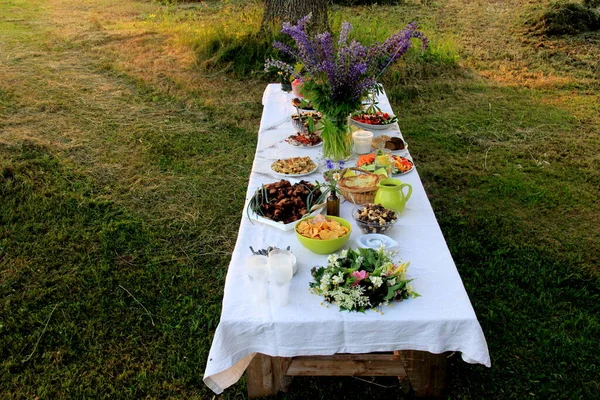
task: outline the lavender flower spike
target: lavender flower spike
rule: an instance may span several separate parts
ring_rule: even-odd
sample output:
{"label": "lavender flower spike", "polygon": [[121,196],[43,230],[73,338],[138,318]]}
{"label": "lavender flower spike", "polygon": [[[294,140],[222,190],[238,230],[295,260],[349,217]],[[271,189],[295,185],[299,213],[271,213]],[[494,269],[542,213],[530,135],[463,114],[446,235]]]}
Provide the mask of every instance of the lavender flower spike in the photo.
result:
{"label": "lavender flower spike", "polygon": [[273,47],[281,51],[286,54],[290,55],[295,56],[295,54],[289,46],[281,42],[277,41],[276,40],[273,44]]}
{"label": "lavender flower spike", "polygon": [[[314,97],[313,102],[319,110],[343,120],[345,114],[360,106],[360,99],[370,90],[377,86],[377,80],[384,71],[407,52],[411,45],[411,38],[421,39],[424,50],[429,41],[417,28],[415,23],[410,24],[404,29],[394,34],[382,43],[376,43],[369,47],[364,46],[355,40],[350,40],[351,24],[347,22],[342,23],[337,43],[329,32],[310,36],[307,30],[310,19],[309,15],[297,21],[295,25],[288,23],[283,24],[282,33],[289,35],[296,44],[292,48],[280,42],[276,42],[274,46],[293,58],[295,63],[302,64],[303,74],[292,73],[309,84],[304,86]],[[270,61],[265,65],[291,72],[292,67],[288,64],[274,64],[274,61]]]}
{"label": "lavender flower spike", "polygon": [[341,28],[339,37],[338,42],[338,46],[342,46],[347,44],[349,34],[352,28],[352,25],[348,22],[343,22]]}

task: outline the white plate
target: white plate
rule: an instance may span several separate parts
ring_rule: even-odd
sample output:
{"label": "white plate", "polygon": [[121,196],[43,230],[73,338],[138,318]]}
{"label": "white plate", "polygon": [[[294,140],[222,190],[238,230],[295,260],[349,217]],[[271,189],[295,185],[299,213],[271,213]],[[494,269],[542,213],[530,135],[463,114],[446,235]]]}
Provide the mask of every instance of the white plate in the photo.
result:
{"label": "white plate", "polygon": [[399,157],[405,158],[410,161],[412,165],[410,169],[408,171],[402,172],[398,172],[391,175],[403,175],[409,173],[414,170],[415,166],[414,167],[414,162],[410,157],[400,156]]}
{"label": "white plate", "polygon": [[[408,153],[408,143],[404,141],[405,145],[404,149],[392,150],[391,149],[392,153],[401,153],[400,155],[402,156],[402,152],[403,153]],[[374,147],[371,145],[372,152],[376,152],[378,149]]]}
{"label": "white plate", "polygon": [[[412,163],[412,167],[407,171],[403,172],[398,172],[392,173],[392,176],[395,176],[407,174],[414,170],[415,166],[414,165],[414,161],[407,157],[403,157],[405,158],[407,158]],[[371,173],[374,171],[366,171]],[[372,164],[367,164],[370,165]],[[361,167],[356,167],[359,168]],[[402,157],[404,156],[400,156]]]}
{"label": "white plate", "polygon": [[390,124],[382,125],[378,125],[366,124],[355,120],[351,118],[350,117],[350,121],[354,124],[366,130],[384,130],[392,128],[397,126],[396,122]]}
{"label": "white plate", "polygon": [[274,170],[273,169],[271,165],[271,171],[275,174],[282,177],[289,178],[301,177],[309,175],[313,173],[318,169],[318,165],[315,165],[315,166],[311,171],[299,174],[288,174],[280,173]]}
{"label": "white plate", "polygon": [[385,235],[381,234],[372,233],[370,234],[366,234],[359,236],[356,240],[358,246],[364,248],[379,249],[382,245],[386,248],[390,248],[398,245],[398,243],[389,237]]}
{"label": "white plate", "polygon": [[399,172],[391,175],[402,175],[407,174],[413,171],[414,169],[414,163],[413,163],[411,168],[407,171],[403,172]]}
{"label": "white plate", "polygon": [[302,148],[309,149],[319,147],[323,145],[323,141],[322,140],[317,144],[312,146],[300,145],[295,145],[287,141],[287,139],[284,141],[289,145],[295,148]]}
{"label": "white plate", "polygon": [[309,217],[314,216],[321,212],[325,207],[324,203],[323,206],[309,214],[307,214],[302,218],[296,221],[286,224],[279,222],[260,216],[253,212],[250,212],[249,215],[250,220],[262,223],[274,227],[283,231],[288,231],[293,230],[296,224],[300,221]]}

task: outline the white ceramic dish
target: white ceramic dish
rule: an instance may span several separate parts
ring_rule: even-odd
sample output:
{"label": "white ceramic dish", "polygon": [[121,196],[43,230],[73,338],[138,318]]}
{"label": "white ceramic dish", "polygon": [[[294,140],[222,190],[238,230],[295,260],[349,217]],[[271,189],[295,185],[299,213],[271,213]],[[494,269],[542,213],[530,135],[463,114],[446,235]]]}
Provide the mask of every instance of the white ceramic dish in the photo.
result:
{"label": "white ceramic dish", "polygon": [[414,163],[413,163],[411,168],[407,171],[403,172],[398,172],[394,174],[392,174],[393,176],[400,175],[404,175],[409,173],[413,171],[415,167],[414,168]]}
{"label": "white ceramic dish", "polygon": [[[403,154],[403,153],[408,154],[408,144],[406,141],[404,149],[391,150],[393,154],[394,153],[398,153]],[[371,144],[371,152],[376,152],[378,149]]]}
{"label": "white ceramic dish", "polygon": [[296,145],[289,142],[288,142],[286,138],[285,142],[289,145],[295,148],[302,148],[309,149],[319,147],[323,145],[323,141],[320,142],[312,146],[300,145]]}
{"label": "white ceramic dish", "polygon": [[398,245],[398,243],[386,235],[373,233],[371,234],[365,234],[358,237],[356,241],[359,247],[364,248],[369,248],[377,250],[383,246],[386,248],[391,248]]}
{"label": "white ceramic dish", "polygon": [[380,125],[366,124],[355,120],[351,118],[350,121],[357,126],[358,126],[366,130],[386,130],[391,128],[395,128],[397,127],[397,123],[396,122],[389,124],[384,125]]}
{"label": "white ceramic dish", "polygon": [[316,166],[311,170],[308,172],[297,174],[288,174],[280,173],[276,171],[271,167],[271,171],[275,174],[282,177],[287,178],[293,178],[306,176],[311,174],[317,171],[318,167],[318,165],[314,165]]}
{"label": "white ceramic dish", "polygon": [[[412,164],[411,168],[408,170],[404,172],[394,172],[393,171],[392,176],[404,175],[409,173],[414,170],[415,166],[414,165],[414,161],[409,157],[408,157],[401,155],[393,155],[395,156],[399,156],[408,159]],[[364,171],[371,172],[375,172],[373,171],[366,170]],[[374,165],[372,164],[367,164],[367,166]],[[362,167],[357,167],[360,168]]]}
{"label": "white ceramic dish", "polygon": [[307,214],[299,220],[286,224],[281,222],[277,222],[267,218],[262,217],[251,211],[249,214],[249,220],[259,222],[276,228],[283,231],[288,231],[293,230],[296,224],[301,220],[309,217],[314,216],[321,212],[325,207],[324,203],[322,206],[315,210],[311,213]]}

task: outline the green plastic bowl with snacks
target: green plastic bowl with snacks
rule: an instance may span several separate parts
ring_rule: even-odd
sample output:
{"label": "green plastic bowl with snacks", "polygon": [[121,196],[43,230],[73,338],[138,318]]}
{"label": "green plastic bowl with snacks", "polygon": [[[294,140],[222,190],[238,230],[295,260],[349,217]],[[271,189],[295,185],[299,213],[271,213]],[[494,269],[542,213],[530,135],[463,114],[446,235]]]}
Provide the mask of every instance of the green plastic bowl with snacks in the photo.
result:
{"label": "green plastic bowl with snacks", "polygon": [[376,233],[379,234],[385,234],[391,230],[398,219],[397,213],[380,205],[372,204],[367,204],[363,207],[354,209],[352,215],[362,232],[366,234]]}
{"label": "green plastic bowl with snacks", "polygon": [[348,232],[343,236],[332,239],[311,238],[303,235],[299,231],[299,227],[302,222],[306,222],[310,223],[315,217],[306,218],[298,222],[295,227],[296,236],[301,244],[310,251],[316,254],[330,254],[342,248],[348,241],[352,232],[352,226],[350,222],[340,217],[326,216],[327,221],[335,220],[342,226],[348,229]]}

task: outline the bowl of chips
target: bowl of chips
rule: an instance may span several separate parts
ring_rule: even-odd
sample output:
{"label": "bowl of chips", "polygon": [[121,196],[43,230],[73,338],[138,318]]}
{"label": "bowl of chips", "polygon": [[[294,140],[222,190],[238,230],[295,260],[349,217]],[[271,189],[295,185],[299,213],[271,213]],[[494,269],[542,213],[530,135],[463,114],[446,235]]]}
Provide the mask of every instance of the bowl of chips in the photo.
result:
{"label": "bowl of chips", "polygon": [[301,244],[313,253],[320,254],[330,254],[340,249],[348,242],[352,230],[350,222],[339,217],[318,215],[317,216],[304,219],[297,223],[295,229],[297,237]]}

